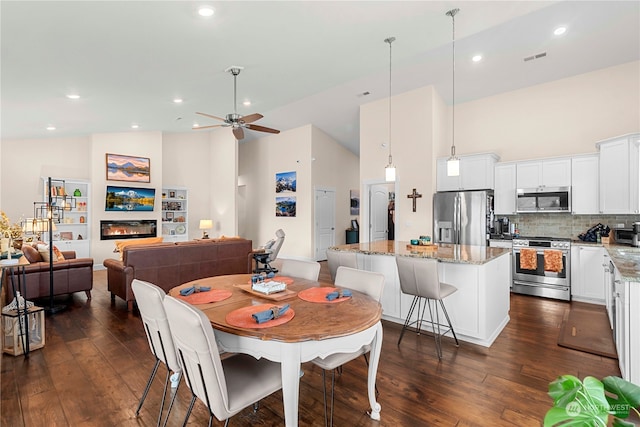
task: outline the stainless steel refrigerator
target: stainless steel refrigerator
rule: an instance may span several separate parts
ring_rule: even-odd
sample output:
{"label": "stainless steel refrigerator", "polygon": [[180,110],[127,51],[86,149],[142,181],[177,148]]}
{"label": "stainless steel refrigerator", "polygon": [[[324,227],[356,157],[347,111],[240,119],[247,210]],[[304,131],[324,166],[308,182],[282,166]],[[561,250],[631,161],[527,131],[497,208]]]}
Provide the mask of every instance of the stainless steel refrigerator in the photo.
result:
{"label": "stainless steel refrigerator", "polygon": [[489,239],[490,228],[493,223],[493,190],[477,190],[479,191],[439,192],[434,194],[433,207],[434,235],[434,243],[448,243],[486,246]]}

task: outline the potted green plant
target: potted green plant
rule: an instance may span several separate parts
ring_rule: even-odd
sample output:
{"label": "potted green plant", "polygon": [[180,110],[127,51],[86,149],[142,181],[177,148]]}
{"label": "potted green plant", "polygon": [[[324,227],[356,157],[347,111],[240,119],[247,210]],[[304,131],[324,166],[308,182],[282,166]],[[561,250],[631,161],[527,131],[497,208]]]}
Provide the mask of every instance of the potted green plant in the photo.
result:
{"label": "potted green plant", "polygon": [[582,381],[577,377],[570,375],[562,375],[549,384],[549,394],[554,401],[554,405],[546,414],[544,420],[544,427],[559,426],[607,426],[609,422],[609,416],[613,417],[613,427],[625,427],[636,426],[633,422],[625,421],[631,414],[640,419],[640,387],[619,377],[611,376],[605,378],[601,381],[596,378],[588,376]]}

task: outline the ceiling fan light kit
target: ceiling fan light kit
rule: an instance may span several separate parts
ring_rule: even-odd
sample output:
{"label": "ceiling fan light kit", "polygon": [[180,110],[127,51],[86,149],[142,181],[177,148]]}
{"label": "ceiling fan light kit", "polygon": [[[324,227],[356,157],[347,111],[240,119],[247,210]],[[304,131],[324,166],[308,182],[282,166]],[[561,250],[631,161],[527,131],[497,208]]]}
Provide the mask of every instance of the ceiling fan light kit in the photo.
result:
{"label": "ceiling fan light kit", "polygon": [[455,152],[455,16],[459,11],[458,7],[447,12],[446,13],[447,16],[451,16],[453,25],[452,50],[453,65],[452,68],[452,138],[451,155],[447,161],[447,176],[459,176],[459,165],[460,161]]}
{"label": "ceiling fan light kit", "polygon": [[241,66],[231,66],[224,70],[234,76],[234,112],[227,114],[224,119],[220,117],[200,112],[196,112],[196,114],[224,122],[223,124],[203,126],[194,126],[193,129],[196,130],[207,129],[219,127],[231,127],[234,136],[238,141],[244,138],[244,129],[247,129],[262,132],[278,134],[280,131],[275,129],[253,124],[252,123],[264,117],[262,114],[255,113],[244,116],[237,113],[237,77],[244,68]]}

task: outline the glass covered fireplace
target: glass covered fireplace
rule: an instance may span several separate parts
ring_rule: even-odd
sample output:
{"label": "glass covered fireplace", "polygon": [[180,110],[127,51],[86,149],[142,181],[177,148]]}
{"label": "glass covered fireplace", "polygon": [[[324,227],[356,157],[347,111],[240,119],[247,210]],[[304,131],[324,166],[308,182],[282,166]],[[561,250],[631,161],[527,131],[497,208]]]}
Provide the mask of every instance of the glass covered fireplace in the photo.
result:
{"label": "glass covered fireplace", "polygon": [[157,220],[100,220],[100,240],[115,240],[151,237],[157,237]]}

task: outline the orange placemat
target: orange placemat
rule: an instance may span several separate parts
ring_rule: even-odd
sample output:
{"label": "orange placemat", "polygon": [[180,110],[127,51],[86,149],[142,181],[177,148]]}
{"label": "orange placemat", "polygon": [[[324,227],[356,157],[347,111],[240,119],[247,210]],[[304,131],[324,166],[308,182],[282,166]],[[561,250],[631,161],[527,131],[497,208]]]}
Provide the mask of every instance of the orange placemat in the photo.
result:
{"label": "orange placemat", "polygon": [[[275,276],[275,277],[268,279],[264,281],[267,282],[273,281],[285,283],[287,285],[291,285],[294,281],[292,278],[284,276]],[[251,279],[249,279],[248,283],[252,285]]]}
{"label": "orange placemat", "polygon": [[237,327],[248,328],[266,328],[280,325],[286,323],[292,319],[295,314],[294,310],[290,308],[280,317],[260,324],[255,321],[252,316],[255,313],[269,309],[275,305],[273,304],[262,304],[260,305],[254,305],[234,310],[226,315],[225,320],[229,325]]}
{"label": "orange placemat", "polygon": [[211,289],[213,290],[202,292],[197,292],[187,296],[183,296],[179,294],[175,297],[194,305],[207,304],[222,301],[232,296],[232,290],[216,289]]}
{"label": "orange placemat", "polygon": [[319,303],[337,303],[345,301],[352,297],[345,297],[337,298],[331,301],[326,299],[327,294],[335,291],[339,288],[331,287],[312,287],[299,292],[298,297],[303,300],[308,302]]}

